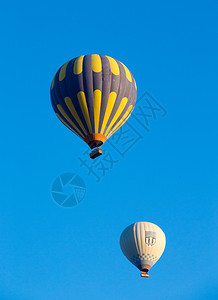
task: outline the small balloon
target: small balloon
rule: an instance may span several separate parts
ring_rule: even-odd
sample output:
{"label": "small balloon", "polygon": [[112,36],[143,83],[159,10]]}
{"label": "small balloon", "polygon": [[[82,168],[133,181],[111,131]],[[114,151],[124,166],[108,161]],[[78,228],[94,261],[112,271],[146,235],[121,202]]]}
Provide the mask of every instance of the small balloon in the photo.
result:
{"label": "small balloon", "polygon": [[135,265],[141,272],[141,277],[149,277],[148,272],[153,265],[158,261],[164,251],[166,242],[166,238],[164,232],[156,225],[152,223],[146,222],[136,222],[125,229],[122,233],[120,239],[120,243],[121,249],[123,253],[131,263]]}

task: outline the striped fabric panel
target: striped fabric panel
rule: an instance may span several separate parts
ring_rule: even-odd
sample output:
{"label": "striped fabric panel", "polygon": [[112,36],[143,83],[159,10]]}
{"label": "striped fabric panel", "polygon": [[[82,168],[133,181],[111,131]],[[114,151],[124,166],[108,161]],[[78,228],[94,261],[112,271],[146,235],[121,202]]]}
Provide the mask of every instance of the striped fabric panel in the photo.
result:
{"label": "striped fabric panel", "polygon": [[84,139],[88,135],[92,133],[100,133],[110,137],[129,117],[135,105],[136,99],[136,86],[134,78],[128,69],[120,62],[112,58],[102,55],[84,55],[76,58],[66,63],[59,69],[54,78],[51,87],[51,97],[52,105],[62,122],[78,135]]}

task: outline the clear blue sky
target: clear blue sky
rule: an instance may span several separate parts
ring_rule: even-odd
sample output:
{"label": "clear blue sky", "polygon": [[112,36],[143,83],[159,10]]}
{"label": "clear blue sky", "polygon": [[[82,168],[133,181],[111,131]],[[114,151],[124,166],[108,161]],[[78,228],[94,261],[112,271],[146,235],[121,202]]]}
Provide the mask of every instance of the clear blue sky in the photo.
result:
{"label": "clear blue sky", "polygon": [[[130,300],[147,299],[212,300],[218,298],[217,259],[217,231],[218,165],[217,160],[218,144],[217,140],[218,80],[218,23],[217,19],[218,7],[216,1],[108,1],[35,1],[13,1],[2,4],[0,13],[1,31],[1,200],[0,221],[0,300],[88,300],[116,300],[121,299]],[[149,133],[136,125],[143,138],[117,162],[98,183],[77,158],[88,149],[87,145],[61,124],[52,110],[49,91],[52,78],[58,68],[68,60],[77,56],[91,53],[107,54],[123,62],[133,72],[138,88],[138,98],[147,90],[167,111],[166,116],[151,120]],[[151,270],[149,279],[140,278],[139,271],[127,261],[120,250],[119,237],[125,227],[136,221],[147,221],[155,223],[163,229],[167,238],[166,250],[160,260]],[[84,180],[87,190],[85,198],[78,206],[69,209],[58,206],[52,199],[50,191],[53,180],[59,175],[66,172],[76,173]],[[103,151],[112,151],[111,144],[105,143]],[[127,123],[135,124],[131,117]]]}

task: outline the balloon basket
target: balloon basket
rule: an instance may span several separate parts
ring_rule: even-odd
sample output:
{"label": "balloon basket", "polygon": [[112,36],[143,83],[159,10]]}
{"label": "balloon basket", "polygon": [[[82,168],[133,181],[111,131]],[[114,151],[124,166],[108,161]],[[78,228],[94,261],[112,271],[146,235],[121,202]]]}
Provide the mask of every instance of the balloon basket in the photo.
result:
{"label": "balloon basket", "polygon": [[93,150],[90,154],[90,158],[93,159],[97,158],[98,156],[102,155],[103,152],[102,151],[100,148],[97,148]]}
{"label": "balloon basket", "polygon": [[141,277],[145,277],[148,278],[149,276],[150,275],[145,272],[141,272]]}

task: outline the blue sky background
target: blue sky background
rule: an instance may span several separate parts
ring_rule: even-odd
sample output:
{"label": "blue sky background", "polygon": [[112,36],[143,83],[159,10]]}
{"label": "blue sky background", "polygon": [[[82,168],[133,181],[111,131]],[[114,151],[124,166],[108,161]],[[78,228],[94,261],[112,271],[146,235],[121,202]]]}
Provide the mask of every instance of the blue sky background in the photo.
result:
{"label": "blue sky background", "polygon": [[[113,300],[121,299],[130,300],[144,299],[214,300],[218,298],[217,259],[217,196],[217,158],[218,146],[217,137],[218,23],[217,19],[218,7],[216,1],[109,1],[76,1],[12,1],[3,4],[0,11],[1,33],[1,174],[0,245],[0,300],[66,300],[75,299]],[[62,125],[51,108],[49,89],[54,74],[63,63],[77,56],[91,53],[107,54],[123,62],[133,72],[138,88],[138,98],[147,90],[167,111],[167,115],[150,121],[149,132],[136,126],[143,137],[124,157],[120,157],[112,169],[97,183],[94,176],[88,174],[87,169],[81,166],[78,158],[88,149],[87,145]],[[165,252],[159,261],[151,270],[149,279],[140,278],[140,273],[122,254],[119,244],[119,237],[125,227],[136,221],[150,221],[160,226],[166,234],[167,240]],[[83,178],[87,189],[85,199],[76,207],[69,209],[58,206],[52,199],[50,191],[53,180],[59,175],[66,172],[76,173]],[[107,142],[102,150],[119,155]],[[131,117],[127,123],[134,125],[134,121]]]}

